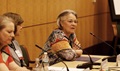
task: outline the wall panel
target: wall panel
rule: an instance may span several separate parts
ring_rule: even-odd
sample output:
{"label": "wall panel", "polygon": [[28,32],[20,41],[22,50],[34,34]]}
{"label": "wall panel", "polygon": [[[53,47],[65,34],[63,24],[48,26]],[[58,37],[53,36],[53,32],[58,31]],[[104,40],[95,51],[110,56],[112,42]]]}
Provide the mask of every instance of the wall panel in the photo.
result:
{"label": "wall panel", "polygon": [[18,0],[14,0],[10,1],[12,0],[7,0],[7,7],[9,12],[12,12],[10,11],[15,12],[16,12],[17,6],[16,8],[17,4],[16,1]]}
{"label": "wall panel", "polygon": [[96,0],[97,2],[95,4],[95,13],[102,13],[110,11],[107,9],[109,9],[108,6],[108,0]]}
{"label": "wall panel", "polygon": [[[90,35],[90,32],[92,32],[104,40],[112,40],[113,36],[112,26],[111,23],[108,6],[108,0],[96,0],[96,2],[95,3],[91,2],[94,0],[0,0],[0,14],[6,12],[10,11],[15,12],[21,15],[25,22],[23,24],[23,28],[19,37],[16,37],[20,44],[25,45],[29,51],[30,55],[31,55],[31,59],[35,59],[40,53],[41,52],[37,47],[36,49],[35,44],[39,44],[42,48],[44,44],[48,37],[52,31],[54,29],[57,27],[56,23],[56,19],[58,15],[62,10],[67,9],[72,9],[76,11],[78,15],[78,20],[79,22],[77,27],[76,34],[83,48],[87,48],[87,47],[97,43],[102,42]],[[109,32],[110,31],[112,32]],[[112,36],[109,36],[110,35]]]}
{"label": "wall panel", "polygon": [[36,24],[45,23],[47,22],[47,0],[34,0],[33,7],[33,21],[32,25]]}
{"label": "wall panel", "polygon": [[5,12],[7,11],[7,0],[0,0],[0,15],[1,15]]}

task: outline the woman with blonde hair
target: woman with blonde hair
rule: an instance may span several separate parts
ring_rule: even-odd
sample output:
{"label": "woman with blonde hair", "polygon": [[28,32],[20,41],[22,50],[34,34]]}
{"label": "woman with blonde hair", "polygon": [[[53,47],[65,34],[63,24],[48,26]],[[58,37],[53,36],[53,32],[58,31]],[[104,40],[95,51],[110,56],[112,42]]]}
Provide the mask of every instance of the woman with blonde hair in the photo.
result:
{"label": "woman with blonde hair", "polygon": [[13,40],[14,34],[14,21],[12,19],[5,16],[0,16],[0,71],[30,71],[26,69],[26,68],[18,66],[14,61],[13,58],[10,53],[8,44],[11,43],[12,38]]}

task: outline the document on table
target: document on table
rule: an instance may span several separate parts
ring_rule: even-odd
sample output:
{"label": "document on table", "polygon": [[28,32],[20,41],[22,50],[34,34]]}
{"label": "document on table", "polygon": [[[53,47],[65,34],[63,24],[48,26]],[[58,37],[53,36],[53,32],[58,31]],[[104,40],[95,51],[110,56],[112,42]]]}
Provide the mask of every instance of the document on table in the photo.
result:
{"label": "document on table", "polygon": [[[67,71],[66,68],[67,67],[49,67],[49,71]],[[84,69],[71,68],[69,68],[69,71],[83,71]]]}

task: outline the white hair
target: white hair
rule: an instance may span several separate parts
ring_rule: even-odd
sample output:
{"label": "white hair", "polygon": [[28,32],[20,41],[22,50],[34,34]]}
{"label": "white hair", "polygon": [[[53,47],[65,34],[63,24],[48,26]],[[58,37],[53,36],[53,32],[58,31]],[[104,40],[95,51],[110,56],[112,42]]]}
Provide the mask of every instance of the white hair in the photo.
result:
{"label": "white hair", "polygon": [[66,10],[64,10],[58,15],[57,20],[57,24],[59,28],[61,28],[60,21],[61,21],[61,17],[69,13],[71,13],[75,15],[77,19],[77,15],[75,11],[68,9]]}
{"label": "white hair", "polygon": [[58,17],[57,22],[58,27],[60,27],[60,17],[59,19]]}

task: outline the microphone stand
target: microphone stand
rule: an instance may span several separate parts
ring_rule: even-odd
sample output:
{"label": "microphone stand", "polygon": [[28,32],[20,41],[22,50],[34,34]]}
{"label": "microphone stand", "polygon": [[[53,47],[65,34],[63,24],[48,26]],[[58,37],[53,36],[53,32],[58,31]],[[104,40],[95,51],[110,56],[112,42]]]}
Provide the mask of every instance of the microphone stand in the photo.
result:
{"label": "microphone stand", "polygon": [[[58,57],[59,58],[55,60],[61,59],[61,61],[65,66],[67,70],[68,71],[69,71],[69,69],[67,65],[62,59]],[[42,48],[36,44],[35,45],[35,46],[42,50],[44,52],[46,52],[50,50],[51,49],[46,50]],[[43,53],[42,53],[38,56],[40,57]],[[41,62],[42,62],[42,61],[41,60]]]}
{"label": "microphone stand", "polygon": [[100,40],[110,47],[114,50],[114,55],[109,57],[103,58],[102,61],[106,59],[108,59],[108,62],[116,62],[117,52],[116,51],[111,45],[104,41],[100,38],[96,36],[91,32],[90,33],[91,35]]}
{"label": "microphone stand", "polygon": [[[77,65],[77,68],[88,68],[88,66],[91,70],[93,67],[93,65],[100,65],[100,63],[94,63],[90,55],[89,53],[88,55],[88,52],[84,50],[85,54],[86,52],[89,57],[90,61],[90,62],[82,64],[83,65],[79,64],[81,65]],[[75,45],[81,49],[81,47],[74,43]]]}
{"label": "microphone stand", "polygon": [[69,71],[69,69],[67,65],[64,61],[61,61],[65,66],[67,70],[68,71]]}
{"label": "microphone stand", "polygon": [[93,65],[100,65],[100,63],[94,63],[90,55],[90,54],[87,53],[89,52],[87,52],[84,50],[82,50],[86,53],[88,54],[88,57],[89,55],[90,61],[92,64]]}

